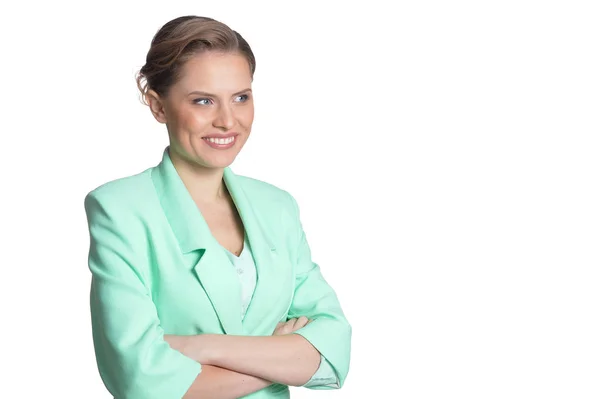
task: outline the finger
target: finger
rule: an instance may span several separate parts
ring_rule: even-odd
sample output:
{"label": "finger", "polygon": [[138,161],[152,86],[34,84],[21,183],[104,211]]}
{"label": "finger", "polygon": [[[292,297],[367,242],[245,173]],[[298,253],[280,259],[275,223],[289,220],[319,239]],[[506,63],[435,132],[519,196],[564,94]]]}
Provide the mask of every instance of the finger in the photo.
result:
{"label": "finger", "polygon": [[296,318],[292,318],[285,322],[281,329],[282,333],[283,334],[287,334],[292,332],[294,327],[294,325],[297,319]]}
{"label": "finger", "polygon": [[284,323],[280,322],[278,322],[272,334],[273,335],[279,335],[281,327],[282,327]]}
{"label": "finger", "polygon": [[297,330],[305,326],[308,322],[308,318],[304,316],[299,317],[294,325],[294,330]]}
{"label": "finger", "polygon": [[286,324],[290,325],[294,325],[297,320],[297,318],[289,318],[291,319],[287,320]]}

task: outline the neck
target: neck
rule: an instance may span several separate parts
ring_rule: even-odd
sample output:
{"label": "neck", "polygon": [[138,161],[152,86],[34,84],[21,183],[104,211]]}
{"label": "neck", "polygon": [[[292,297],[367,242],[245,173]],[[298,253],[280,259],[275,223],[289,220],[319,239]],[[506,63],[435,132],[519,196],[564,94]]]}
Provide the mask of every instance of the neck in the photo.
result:
{"label": "neck", "polygon": [[223,178],[224,168],[208,168],[193,164],[183,159],[176,154],[169,148],[169,156],[177,172],[196,203],[203,204],[214,204],[222,201],[228,197],[228,195]]}

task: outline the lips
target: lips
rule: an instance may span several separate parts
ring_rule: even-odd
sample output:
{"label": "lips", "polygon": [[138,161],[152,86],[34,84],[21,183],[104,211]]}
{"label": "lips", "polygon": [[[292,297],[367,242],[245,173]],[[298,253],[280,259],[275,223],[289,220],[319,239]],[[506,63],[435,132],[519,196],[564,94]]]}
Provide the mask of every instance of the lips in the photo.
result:
{"label": "lips", "polygon": [[220,134],[211,134],[203,137],[203,139],[210,138],[225,138],[237,136],[240,133],[234,132],[230,132],[232,133]]}
{"label": "lips", "polygon": [[218,137],[211,136],[205,137],[204,136],[203,141],[211,147],[217,149],[227,149],[232,147],[235,143],[237,139],[237,135],[232,136],[230,135],[226,137],[222,136]]}

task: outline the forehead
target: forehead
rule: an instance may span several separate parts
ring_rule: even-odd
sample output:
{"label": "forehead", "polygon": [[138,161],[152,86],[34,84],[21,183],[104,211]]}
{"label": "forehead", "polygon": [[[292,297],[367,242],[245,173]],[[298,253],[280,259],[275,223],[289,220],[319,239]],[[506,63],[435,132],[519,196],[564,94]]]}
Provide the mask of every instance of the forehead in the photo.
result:
{"label": "forehead", "polygon": [[217,94],[223,94],[234,93],[249,87],[252,80],[249,65],[245,57],[239,54],[231,53],[206,52],[194,56],[184,64],[181,70],[181,75],[176,86],[185,91],[191,91],[196,90],[205,91]]}

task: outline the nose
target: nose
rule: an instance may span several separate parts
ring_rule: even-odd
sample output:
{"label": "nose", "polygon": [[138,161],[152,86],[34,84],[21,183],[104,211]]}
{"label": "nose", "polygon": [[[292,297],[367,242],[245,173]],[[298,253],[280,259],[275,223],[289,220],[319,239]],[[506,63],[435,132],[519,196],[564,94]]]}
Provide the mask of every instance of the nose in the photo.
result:
{"label": "nose", "polygon": [[233,111],[226,105],[221,105],[218,109],[215,118],[213,122],[213,126],[227,130],[229,130],[233,128],[235,124],[235,119]]}

